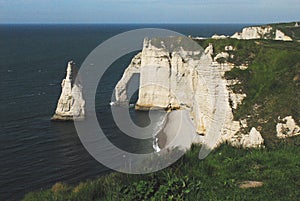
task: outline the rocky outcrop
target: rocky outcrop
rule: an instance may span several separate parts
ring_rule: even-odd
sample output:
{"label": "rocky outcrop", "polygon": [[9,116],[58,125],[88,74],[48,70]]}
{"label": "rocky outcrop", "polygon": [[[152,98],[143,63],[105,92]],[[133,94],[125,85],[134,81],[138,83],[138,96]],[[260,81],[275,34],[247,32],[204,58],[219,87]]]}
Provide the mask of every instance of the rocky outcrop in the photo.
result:
{"label": "rocky outcrop", "polygon": [[[234,109],[237,109],[238,105],[242,104],[242,101],[246,98],[246,94],[242,93],[235,93],[230,89],[228,89],[229,93],[229,98],[231,103],[231,107]],[[227,85],[230,86],[232,85]]]}
{"label": "rocky outcrop", "polygon": [[292,116],[288,116],[282,119],[279,119],[281,122],[276,125],[277,137],[282,138],[291,137],[295,136],[300,135],[300,128],[296,123]]}
{"label": "rocky outcrop", "polygon": [[232,136],[224,139],[227,143],[235,147],[242,148],[264,148],[264,140],[260,132],[254,127],[252,127],[249,133],[245,132],[248,129],[247,120],[245,119],[239,121],[240,125],[240,130]]}
{"label": "rocky outcrop", "polygon": [[275,40],[288,41],[292,41],[292,38],[288,36],[285,35],[282,31],[277,29],[275,30],[270,26],[257,26],[253,27],[247,27],[243,29],[242,28],[242,32],[236,32],[233,36],[232,34],[231,38],[246,40],[255,39],[266,39]]}
{"label": "rocky outcrop", "polygon": [[[221,65],[214,65],[212,56],[214,52],[212,43],[204,50],[197,46],[190,45],[186,46],[185,39],[181,37],[170,37],[168,38],[163,38],[145,39],[142,51],[134,58],[129,66],[125,71],[122,78],[118,83],[116,87],[115,94],[116,102],[120,104],[128,102],[126,87],[128,80],[136,73],[140,74],[139,96],[135,108],[138,110],[161,109],[176,110],[188,110],[192,121],[195,127],[196,132],[204,136],[203,138],[195,138],[194,142],[208,143],[209,137],[209,132],[214,132],[214,125],[217,121],[217,124],[223,125],[222,134],[217,144],[228,142],[237,135],[241,128],[241,122],[233,120],[233,115],[232,110],[240,104],[245,96],[244,94],[235,94],[229,90],[228,81],[224,79],[224,72],[233,68],[227,64]],[[249,135],[239,139],[238,143],[244,147],[259,147],[263,142],[260,133],[252,129]],[[217,110],[220,114],[226,118],[224,119],[215,115]],[[215,132],[219,132],[218,128]]]}
{"label": "rocky outcrop", "polygon": [[225,51],[231,51],[235,50],[233,46],[231,45],[227,45],[229,46],[225,46],[224,50],[225,48]]}
{"label": "rocky outcrop", "polygon": [[243,135],[242,134],[241,142],[242,143],[240,143],[243,148],[259,148],[263,147],[264,141],[264,140],[261,135],[259,131],[255,130],[257,129],[253,127],[250,132],[249,134]]}
{"label": "rocky outcrop", "polygon": [[222,58],[227,59],[228,59],[230,55],[228,55],[230,54],[226,52],[222,52],[220,53],[219,53],[215,56],[213,60],[216,61],[217,61]]}
{"label": "rocky outcrop", "polygon": [[238,32],[234,34],[231,38],[242,39],[246,40],[253,39],[268,39],[270,32],[271,34],[272,28],[271,26],[266,26],[268,27],[247,27],[243,29],[241,33]]}
{"label": "rocky outcrop", "polygon": [[214,39],[218,39],[216,40],[221,39],[225,39],[229,37],[230,36],[220,35],[215,34],[210,38]]}
{"label": "rocky outcrop", "polygon": [[82,95],[82,86],[79,80],[80,79],[76,79],[77,75],[77,69],[75,64],[73,61],[69,61],[67,67],[67,72],[65,80],[64,78],[61,84],[62,90],[55,112],[51,120],[63,121],[78,120],[83,120],[85,116],[85,112],[84,105],[85,107],[85,102]]}
{"label": "rocky outcrop", "polygon": [[292,41],[292,38],[288,36],[285,35],[282,31],[278,30],[276,30],[275,39],[275,40],[286,41]]}

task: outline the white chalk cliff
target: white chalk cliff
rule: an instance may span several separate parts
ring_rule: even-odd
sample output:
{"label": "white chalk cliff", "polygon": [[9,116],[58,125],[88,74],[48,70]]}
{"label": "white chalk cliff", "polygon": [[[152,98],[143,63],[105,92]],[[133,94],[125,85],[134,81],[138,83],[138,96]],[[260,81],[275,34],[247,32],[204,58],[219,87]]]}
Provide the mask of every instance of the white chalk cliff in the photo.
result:
{"label": "white chalk cliff", "polygon": [[288,36],[287,36],[281,31],[280,30],[276,30],[275,39],[276,40],[288,41],[292,41],[292,38]]}
{"label": "white chalk cliff", "polygon": [[77,74],[77,70],[74,61],[69,61],[67,67],[67,72],[65,80],[64,78],[61,84],[62,90],[57,106],[55,113],[52,118],[52,120],[59,120],[63,121],[76,120],[83,120],[85,116],[85,102],[82,95],[82,86],[79,81],[79,79],[76,79]]}
{"label": "white chalk cliff", "polygon": [[[161,38],[145,39],[142,52],[135,56],[115,88],[115,96],[117,104],[128,104],[129,97],[127,97],[126,86],[131,77],[136,73],[140,74],[139,96],[136,105],[136,109],[140,110],[159,109],[188,110],[196,131],[200,135],[194,139],[194,143],[207,143],[206,141],[208,130],[214,130],[211,126],[215,121],[221,124],[224,124],[221,130],[221,136],[218,140],[217,145],[226,142],[231,143],[234,137],[234,146],[251,147],[259,147],[263,145],[263,140],[259,132],[253,129],[248,135],[240,134],[239,132],[242,126],[242,122],[233,120],[233,116],[232,109],[242,102],[246,94],[235,94],[227,88],[230,82],[223,78],[225,71],[233,68],[225,65],[215,65],[212,56],[214,52],[212,43],[203,51],[198,45],[194,45],[185,46],[184,37],[170,37],[168,38]],[[216,117],[216,111],[221,112],[225,119]],[[236,138],[238,134],[243,137]],[[228,55],[221,55],[226,57]]]}
{"label": "white chalk cliff", "polygon": [[252,27],[247,27],[242,29],[242,32],[236,32],[233,36],[232,34],[231,38],[246,40],[255,39],[268,39],[277,40],[288,41],[292,41],[292,38],[286,35],[280,30],[276,29],[275,31],[271,26],[256,26]]}

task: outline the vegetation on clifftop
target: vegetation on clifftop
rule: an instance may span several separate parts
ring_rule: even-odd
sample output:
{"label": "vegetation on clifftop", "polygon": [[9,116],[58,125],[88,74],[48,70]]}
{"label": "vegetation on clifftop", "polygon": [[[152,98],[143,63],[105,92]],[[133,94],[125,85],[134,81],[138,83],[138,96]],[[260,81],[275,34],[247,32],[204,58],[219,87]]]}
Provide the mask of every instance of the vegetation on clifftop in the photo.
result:
{"label": "vegetation on clifftop", "polygon": [[[238,40],[234,39],[216,40],[209,39],[200,43],[205,47],[209,43],[213,43],[216,52],[224,52],[225,46],[232,45],[236,50],[227,52],[234,58],[228,58],[228,62],[235,64],[237,66],[244,64],[249,65],[245,71],[239,68],[235,68],[225,74],[226,79],[237,79],[242,82],[231,87],[235,93],[245,93],[247,96],[241,105],[234,112],[234,116],[236,120],[243,119],[248,119],[249,128],[256,127],[261,132],[267,146],[275,146],[279,141],[276,135],[276,124],[279,122],[278,117],[282,118],[288,116],[292,116],[298,125],[300,125],[300,46],[299,42],[287,42],[267,40]],[[299,145],[299,138],[286,139],[292,141]]]}
{"label": "vegetation on clifftop", "polygon": [[[297,27],[295,26],[295,22],[290,22],[292,23],[285,23],[273,24],[269,25],[272,26],[274,30],[277,29],[281,30],[284,33],[289,36],[294,40],[300,40],[300,26]],[[299,22],[297,23],[300,25]]]}
{"label": "vegetation on clifftop", "polygon": [[[185,200],[189,201],[200,200],[284,200],[297,200],[300,196],[300,146],[287,146],[283,144],[274,149],[254,150],[245,150],[233,148],[227,145],[223,145],[213,152],[204,160],[198,160],[199,147],[195,146],[189,151],[178,161],[170,167],[158,172],[145,175],[129,175],[118,173],[109,174],[92,181],[87,181],[76,186],[70,186],[60,183],[55,184],[51,189],[27,194],[22,201],[86,201],[98,201],[108,200],[112,201],[121,200],[127,201],[156,200]],[[255,188],[241,189],[240,184],[248,180],[263,182],[263,186]]]}

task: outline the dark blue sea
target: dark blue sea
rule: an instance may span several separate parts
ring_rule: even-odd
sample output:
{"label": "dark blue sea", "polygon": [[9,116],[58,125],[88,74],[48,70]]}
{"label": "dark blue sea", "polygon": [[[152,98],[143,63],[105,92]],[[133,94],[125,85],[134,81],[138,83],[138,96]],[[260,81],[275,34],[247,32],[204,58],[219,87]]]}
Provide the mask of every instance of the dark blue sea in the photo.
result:
{"label": "dark blue sea", "polygon": [[[65,75],[67,61],[72,59],[80,66],[89,53],[102,42],[115,35],[130,30],[141,28],[160,28],[169,29],[187,35],[209,37],[216,33],[230,35],[247,25],[217,24],[211,25],[205,24],[178,25],[174,24],[120,25],[0,25],[0,160],[0,200],[20,200],[28,192],[48,188],[57,182],[62,182],[75,185],[82,181],[95,178],[110,171],[92,158],[82,145],[72,122],[51,122],[50,119],[54,112],[61,90],[60,84]],[[144,141],[140,142],[122,135],[114,123],[111,117],[110,101],[114,87],[135,53],[131,53],[117,60],[106,73],[105,79],[99,83],[96,99],[96,109],[98,118],[106,133],[116,146],[132,152],[146,152],[152,149],[152,142]],[[132,110],[131,115],[135,122],[140,125],[145,126],[149,120],[147,114]]]}

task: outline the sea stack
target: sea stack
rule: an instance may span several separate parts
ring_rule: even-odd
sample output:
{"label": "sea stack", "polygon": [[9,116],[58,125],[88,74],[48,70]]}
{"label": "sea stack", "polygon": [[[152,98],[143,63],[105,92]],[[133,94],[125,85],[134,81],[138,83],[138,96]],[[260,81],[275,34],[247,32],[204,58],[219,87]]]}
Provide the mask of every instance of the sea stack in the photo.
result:
{"label": "sea stack", "polygon": [[69,61],[67,67],[67,71],[66,78],[62,80],[61,87],[62,85],[62,90],[57,106],[55,113],[51,119],[51,120],[56,121],[67,121],[80,120],[84,120],[85,116],[85,102],[83,98],[82,91],[82,86],[79,80],[80,79],[76,79],[77,75],[77,70],[76,65],[73,61]]}

